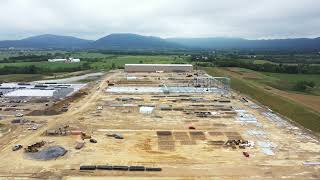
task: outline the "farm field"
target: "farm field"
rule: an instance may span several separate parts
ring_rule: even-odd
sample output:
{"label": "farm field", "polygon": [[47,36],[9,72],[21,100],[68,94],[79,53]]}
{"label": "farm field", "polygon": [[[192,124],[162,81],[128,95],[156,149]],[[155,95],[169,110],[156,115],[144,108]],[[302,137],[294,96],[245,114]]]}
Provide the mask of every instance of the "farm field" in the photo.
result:
{"label": "farm field", "polygon": [[[28,81],[33,80],[27,77],[34,77],[34,80],[40,80],[49,77],[55,76],[60,73],[67,73],[87,71],[95,72],[96,71],[105,71],[118,68],[122,69],[124,66],[124,64],[133,63],[146,63],[150,64],[159,63],[186,63],[186,57],[183,57],[171,55],[118,55],[97,53],[79,52],[74,52],[69,54],[73,57],[82,59],[80,63],[49,62],[45,59],[44,61],[36,62],[26,62],[4,63],[0,63],[0,81]],[[10,54],[7,56],[15,56]],[[24,74],[27,78],[23,78]]]}
{"label": "farm field", "polygon": [[270,107],[273,110],[290,118],[301,125],[318,133],[320,132],[320,96],[312,95],[301,94],[289,91],[285,91],[274,88],[263,83],[265,75],[261,73],[245,69],[237,68],[206,68],[209,74],[217,76],[229,76],[231,79],[231,87],[236,90],[251,97],[256,100],[265,105]]}
{"label": "farm field", "polygon": [[264,60],[254,60],[254,62],[253,60],[254,64],[265,64],[265,63],[278,64],[270,61]]}
{"label": "farm field", "polygon": [[[124,64],[131,63],[176,63],[186,63],[186,58],[172,55],[117,55],[97,53],[79,52],[73,53],[67,53],[67,55],[72,57],[81,59],[81,63],[73,63],[53,62],[49,62],[45,59],[44,61],[36,62],[24,62],[4,63],[0,63],[0,70],[5,71],[0,73],[4,75],[10,72],[3,69],[4,68],[22,68],[26,67],[28,68],[32,67],[37,69],[39,74],[48,74],[58,72],[71,72],[90,69],[93,70],[108,70],[118,68],[123,68]],[[11,73],[12,74],[16,73]]]}
{"label": "farm field", "polygon": [[142,63],[151,64],[178,63],[186,63],[183,58],[178,58],[177,56],[161,55],[152,56],[148,55],[142,55],[144,56],[138,55],[123,55],[119,56],[114,56],[107,58],[102,59],[98,61],[91,63],[90,65],[93,69],[97,69],[101,68],[106,69],[112,69],[112,65],[118,68],[123,68],[125,63],[126,64],[130,63],[134,64],[137,64]]}
{"label": "farm field", "polygon": [[0,75],[0,82],[25,82],[39,80],[44,78],[46,76],[44,76],[40,74],[11,74],[9,75]]}
{"label": "farm field", "polygon": [[[228,68],[228,70],[239,75],[242,77],[247,80],[251,80],[253,82],[258,83],[275,88],[281,90],[288,91],[293,93],[309,95],[320,95],[320,75],[318,74],[291,74],[279,73],[261,72],[257,72],[252,70],[241,68]],[[311,91],[301,92],[294,89],[294,85],[301,81],[311,81],[315,83],[315,86]]]}

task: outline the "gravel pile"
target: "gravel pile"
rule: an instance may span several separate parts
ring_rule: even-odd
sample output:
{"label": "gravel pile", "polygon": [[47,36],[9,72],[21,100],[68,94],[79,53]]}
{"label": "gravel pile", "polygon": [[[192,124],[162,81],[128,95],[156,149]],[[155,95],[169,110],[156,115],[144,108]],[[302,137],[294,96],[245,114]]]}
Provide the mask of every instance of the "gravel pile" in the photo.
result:
{"label": "gravel pile", "polygon": [[38,152],[34,153],[28,153],[28,156],[33,159],[38,160],[48,160],[55,159],[61,156],[64,156],[67,152],[67,150],[60,146],[53,146],[45,148],[44,149]]}

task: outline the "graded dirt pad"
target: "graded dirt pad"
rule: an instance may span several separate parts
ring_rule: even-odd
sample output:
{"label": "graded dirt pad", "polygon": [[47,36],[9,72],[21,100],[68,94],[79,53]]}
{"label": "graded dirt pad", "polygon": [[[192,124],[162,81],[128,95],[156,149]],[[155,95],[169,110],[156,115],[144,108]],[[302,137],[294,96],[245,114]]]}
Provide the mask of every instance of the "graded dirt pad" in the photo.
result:
{"label": "graded dirt pad", "polygon": [[[26,116],[28,120],[37,122],[47,120],[46,124],[36,130],[28,130],[22,125],[13,125],[12,131],[0,138],[0,179],[16,178],[61,179],[169,179],[287,179],[320,179],[319,166],[308,166],[302,163],[307,162],[320,162],[320,143],[317,139],[301,129],[285,121],[272,121],[262,114],[268,110],[263,108],[251,108],[248,104],[240,101],[242,96],[234,93],[234,98],[227,98],[232,102],[226,103],[221,103],[216,100],[221,98],[221,94],[210,93],[166,94],[161,94],[157,101],[152,100],[160,94],[119,94],[106,92],[107,80],[114,82],[126,80],[126,76],[142,78],[146,81],[153,81],[152,86],[170,82],[165,79],[171,79],[170,83],[175,83],[173,79],[184,79],[187,74],[179,73],[143,73],[127,74],[121,71],[117,71],[111,74],[106,75],[102,81],[93,82],[88,94],[71,103],[67,112],[53,116]],[[225,108],[232,106],[231,111],[245,111],[256,118],[257,122],[253,123],[239,122],[239,117],[237,113],[227,117],[198,117],[192,113],[188,114],[182,111],[165,111],[161,110],[162,105],[178,106],[184,109],[197,106],[213,106]],[[23,149],[16,151],[12,151],[12,147],[16,144],[20,144],[25,147],[38,141],[44,141],[49,142],[41,150],[51,146],[60,146],[69,151],[62,156],[49,160],[37,160],[26,158]],[[161,167],[162,171],[152,172],[142,171],[96,170],[79,170],[81,165],[94,166],[132,166]],[[44,132],[61,127],[68,125],[73,132],[68,135],[46,136]],[[239,140],[239,138],[253,142],[253,146],[242,149],[237,145],[231,146],[224,144],[229,140]],[[138,113],[141,106],[154,107],[153,111],[149,114]],[[90,143],[89,139],[82,140],[80,131],[95,139],[98,143]],[[185,95],[196,98],[200,97],[209,100],[198,102],[187,100]],[[74,149],[77,141],[84,141],[84,146],[80,149]],[[223,109],[209,110],[215,115],[223,114]],[[130,101],[118,101],[117,98],[131,98]],[[6,118],[2,121],[10,124],[12,118]],[[123,139],[115,138],[114,134],[122,135]],[[249,153],[249,157],[244,157],[243,152]],[[271,150],[274,155],[267,155]],[[158,77],[164,81],[157,82]],[[189,129],[190,125],[196,129]]]}
{"label": "graded dirt pad", "polygon": [[188,132],[173,132],[175,139],[175,140],[188,141],[190,140],[190,138],[188,134]]}
{"label": "graded dirt pad", "polygon": [[206,138],[204,132],[200,131],[191,131],[190,133],[191,139],[196,140],[205,140]]}
{"label": "graded dirt pad", "polygon": [[223,136],[224,135],[223,132],[219,132],[209,131],[208,134],[212,136]]}

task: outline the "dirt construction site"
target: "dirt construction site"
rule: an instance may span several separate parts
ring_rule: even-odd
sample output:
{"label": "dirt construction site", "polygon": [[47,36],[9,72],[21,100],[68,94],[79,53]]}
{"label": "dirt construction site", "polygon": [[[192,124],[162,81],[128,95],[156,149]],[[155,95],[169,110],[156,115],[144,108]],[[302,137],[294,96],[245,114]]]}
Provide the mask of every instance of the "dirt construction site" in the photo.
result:
{"label": "dirt construction site", "polygon": [[[30,114],[23,117],[27,121],[13,124],[11,116],[3,116],[0,122],[0,179],[85,179],[143,179],[147,178],[156,179],[313,179],[320,179],[320,145],[319,138],[314,136],[306,130],[296,125],[289,120],[245,96],[232,91],[229,87],[227,78],[212,78],[203,71],[181,72],[126,72],[122,70],[116,70],[107,73],[99,80],[88,83],[81,91],[85,92],[82,96],[68,102],[67,111],[52,115],[42,114]],[[40,125],[35,129],[29,130],[32,123]]]}

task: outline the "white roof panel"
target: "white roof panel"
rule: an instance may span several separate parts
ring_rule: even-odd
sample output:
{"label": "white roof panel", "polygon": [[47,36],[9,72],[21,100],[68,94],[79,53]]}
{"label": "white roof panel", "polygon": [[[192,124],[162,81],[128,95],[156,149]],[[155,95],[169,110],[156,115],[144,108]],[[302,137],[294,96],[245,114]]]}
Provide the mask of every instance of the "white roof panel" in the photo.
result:
{"label": "white roof panel", "polygon": [[21,96],[24,97],[28,96],[33,97],[49,97],[53,96],[53,92],[56,90],[48,90],[32,89],[20,89],[13,91],[6,94],[3,96],[10,97],[17,97]]}

